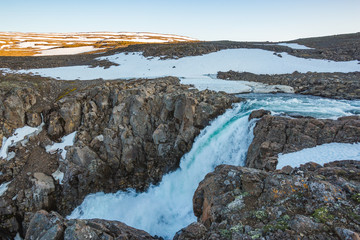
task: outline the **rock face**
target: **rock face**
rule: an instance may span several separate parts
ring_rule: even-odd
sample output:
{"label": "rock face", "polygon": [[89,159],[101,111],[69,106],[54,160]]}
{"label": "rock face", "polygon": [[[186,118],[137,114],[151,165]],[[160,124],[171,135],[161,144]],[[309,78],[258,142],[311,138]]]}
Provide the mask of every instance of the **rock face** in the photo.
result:
{"label": "rock face", "polygon": [[[43,98],[38,97],[43,94],[35,86],[14,88],[10,87],[0,98],[6,104],[0,105],[1,133],[6,136],[11,135],[14,129],[32,123],[36,126],[43,120],[45,124],[41,133],[30,138],[26,146],[18,145],[9,149],[15,153],[15,157],[9,161],[0,158],[0,184],[11,181],[6,192],[0,198],[0,231],[13,236],[22,228],[26,230],[33,213],[41,209],[58,211],[61,215],[66,215],[83,200],[87,194],[100,191],[112,192],[131,187],[143,192],[150,184],[159,182],[164,174],[177,168],[181,157],[190,150],[194,139],[210,120],[221,114],[235,102],[241,101],[241,99],[227,94],[208,91],[200,92],[180,84],[177,78],[168,77],[154,80],[112,81],[76,82],[70,87],[66,81],[48,80],[46,84],[62,91],[56,91],[50,88]],[[60,154],[50,154],[45,151],[45,147],[76,130],[75,145],[67,147],[66,159],[61,159]],[[51,175],[57,170],[65,175],[61,183]],[[18,111],[13,110],[18,104]],[[20,90],[25,93],[17,94]]]}
{"label": "rock face", "polygon": [[43,210],[36,212],[30,222],[28,230],[27,229],[25,240],[48,239],[56,240],[89,239],[107,240],[114,239],[156,239],[144,231],[130,227],[120,222],[114,221],[109,221],[97,219],[87,220],[67,220],[61,217],[58,213],[54,212],[49,213]]}
{"label": "rock face", "polygon": [[73,204],[78,205],[86,194],[97,191],[112,191],[131,187],[140,190],[146,189],[150,183],[156,183],[161,179],[162,175],[177,168],[181,157],[191,149],[193,140],[212,118],[220,114],[234,102],[239,101],[236,97],[231,97],[224,94],[207,91],[203,92],[187,90],[188,87],[180,86],[177,77],[150,81],[144,80],[127,83],[107,84],[95,87],[88,91],[78,92],[70,97],[66,97],[57,102],[48,117],[48,134],[55,138],[77,130],[77,138],[74,146],[68,149],[67,157],[63,166],[65,174],[62,194],[67,205],[77,199]]}
{"label": "rock face", "polygon": [[177,233],[176,239],[306,239],[355,239],[359,238],[360,226],[360,207],[359,203],[360,185],[360,161],[340,161],[327,164],[323,167],[313,163],[309,163],[299,168],[292,169],[291,173],[281,171],[271,172],[248,168],[225,165],[218,166],[214,172],[208,174],[200,184],[195,193],[193,199],[194,212],[198,219],[198,223],[194,223]]}
{"label": "rock face", "polygon": [[254,138],[249,148],[246,162],[246,166],[259,169],[274,170],[277,164],[277,155],[280,153],[289,153],[327,143],[335,142],[348,143],[360,142],[360,117],[356,116],[344,117],[334,120],[306,118],[292,118],[276,116],[266,115],[258,121],[254,129]]}
{"label": "rock face", "polygon": [[229,72],[218,72],[217,77],[221,79],[232,80],[239,80],[255,82],[259,82],[271,85],[286,85],[292,87],[296,93],[308,95],[320,96],[324,97],[340,99],[360,99],[360,72],[346,73],[319,73],[313,72],[303,73],[295,72],[291,74],[276,74],[272,75],[262,74],[256,74],[244,72],[227,71]]}

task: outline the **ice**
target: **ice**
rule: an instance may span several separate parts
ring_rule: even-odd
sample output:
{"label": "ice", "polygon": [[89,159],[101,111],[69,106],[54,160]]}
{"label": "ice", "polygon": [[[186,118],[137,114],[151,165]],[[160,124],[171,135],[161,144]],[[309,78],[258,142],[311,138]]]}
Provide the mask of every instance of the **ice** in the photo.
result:
{"label": "ice", "polygon": [[314,162],[318,164],[323,165],[330,162],[338,160],[356,160],[360,161],[360,143],[356,143],[352,144],[348,143],[330,143],[321,145],[311,148],[304,149],[300,151],[291,153],[283,154],[279,154],[278,158],[278,162],[277,169],[280,169],[288,164],[292,167],[298,167],[302,164],[310,162]]}
{"label": "ice", "polygon": [[0,158],[7,159],[8,157],[8,151],[9,147],[12,147],[16,145],[16,143],[17,143],[23,140],[33,134],[37,134],[41,131],[44,124],[43,123],[38,127],[33,127],[25,126],[21,128],[16,129],[13,135],[6,139],[4,136],[3,140],[2,145],[0,152]]}
{"label": "ice", "polygon": [[0,197],[7,191],[8,187],[8,186],[11,182],[10,180],[9,182],[5,182],[0,185]]}
{"label": "ice", "polygon": [[59,143],[55,143],[52,145],[50,145],[46,146],[46,152],[51,153],[55,153],[56,151],[60,151],[62,159],[65,159],[67,151],[66,151],[65,147],[69,146],[73,146],[75,140],[76,132],[76,131],[72,133],[69,133],[71,134],[65,136],[60,140],[63,140]]}

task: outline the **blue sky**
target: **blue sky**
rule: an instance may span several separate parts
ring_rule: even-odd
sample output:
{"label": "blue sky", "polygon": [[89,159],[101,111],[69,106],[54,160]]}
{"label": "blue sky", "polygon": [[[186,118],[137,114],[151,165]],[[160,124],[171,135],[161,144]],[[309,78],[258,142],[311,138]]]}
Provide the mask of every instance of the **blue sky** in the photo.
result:
{"label": "blue sky", "polygon": [[360,32],[360,0],[275,0],[271,1],[267,0],[206,0],[179,0],[104,0],[100,1],[88,0],[28,0],[6,1],[1,1],[0,31],[41,32],[54,32],[123,31],[169,33],[188,36],[203,40],[220,40],[224,39],[244,41],[249,40],[267,40],[271,41],[282,40],[289,40],[304,37],[318,36],[356,32]]}

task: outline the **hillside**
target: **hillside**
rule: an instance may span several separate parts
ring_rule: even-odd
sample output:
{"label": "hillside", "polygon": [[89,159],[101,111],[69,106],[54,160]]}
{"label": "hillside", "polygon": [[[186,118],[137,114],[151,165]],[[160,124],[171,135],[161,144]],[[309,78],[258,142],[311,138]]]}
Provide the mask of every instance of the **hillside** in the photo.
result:
{"label": "hillside", "polygon": [[38,56],[61,55],[70,55],[82,53],[97,53],[106,51],[110,49],[125,47],[130,45],[142,43],[169,43],[180,42],[197,41],[192,38],[168,34],[164,34],[135,32],[92,32],[70,33],[31,33],[9,32],[0,32],[0,56]]}

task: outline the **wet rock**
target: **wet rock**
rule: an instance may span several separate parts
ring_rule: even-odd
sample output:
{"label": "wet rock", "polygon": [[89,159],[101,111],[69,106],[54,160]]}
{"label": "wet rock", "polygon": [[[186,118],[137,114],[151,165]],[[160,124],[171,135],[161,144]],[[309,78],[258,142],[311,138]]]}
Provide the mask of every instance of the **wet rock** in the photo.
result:
{"label": "wet rock", "polygon": [[277,157],[279,153],[289,153],[327,143],[335,142],[346,143],[360,142],[360,117],[354,116],[341,118],[337,120],[305,118],[289,118],[277,116],[265,115],[257,123],[254,129],[254,138],[249,148],[246,162],[246,166],[260,169],[275,170],[277,163]]}

